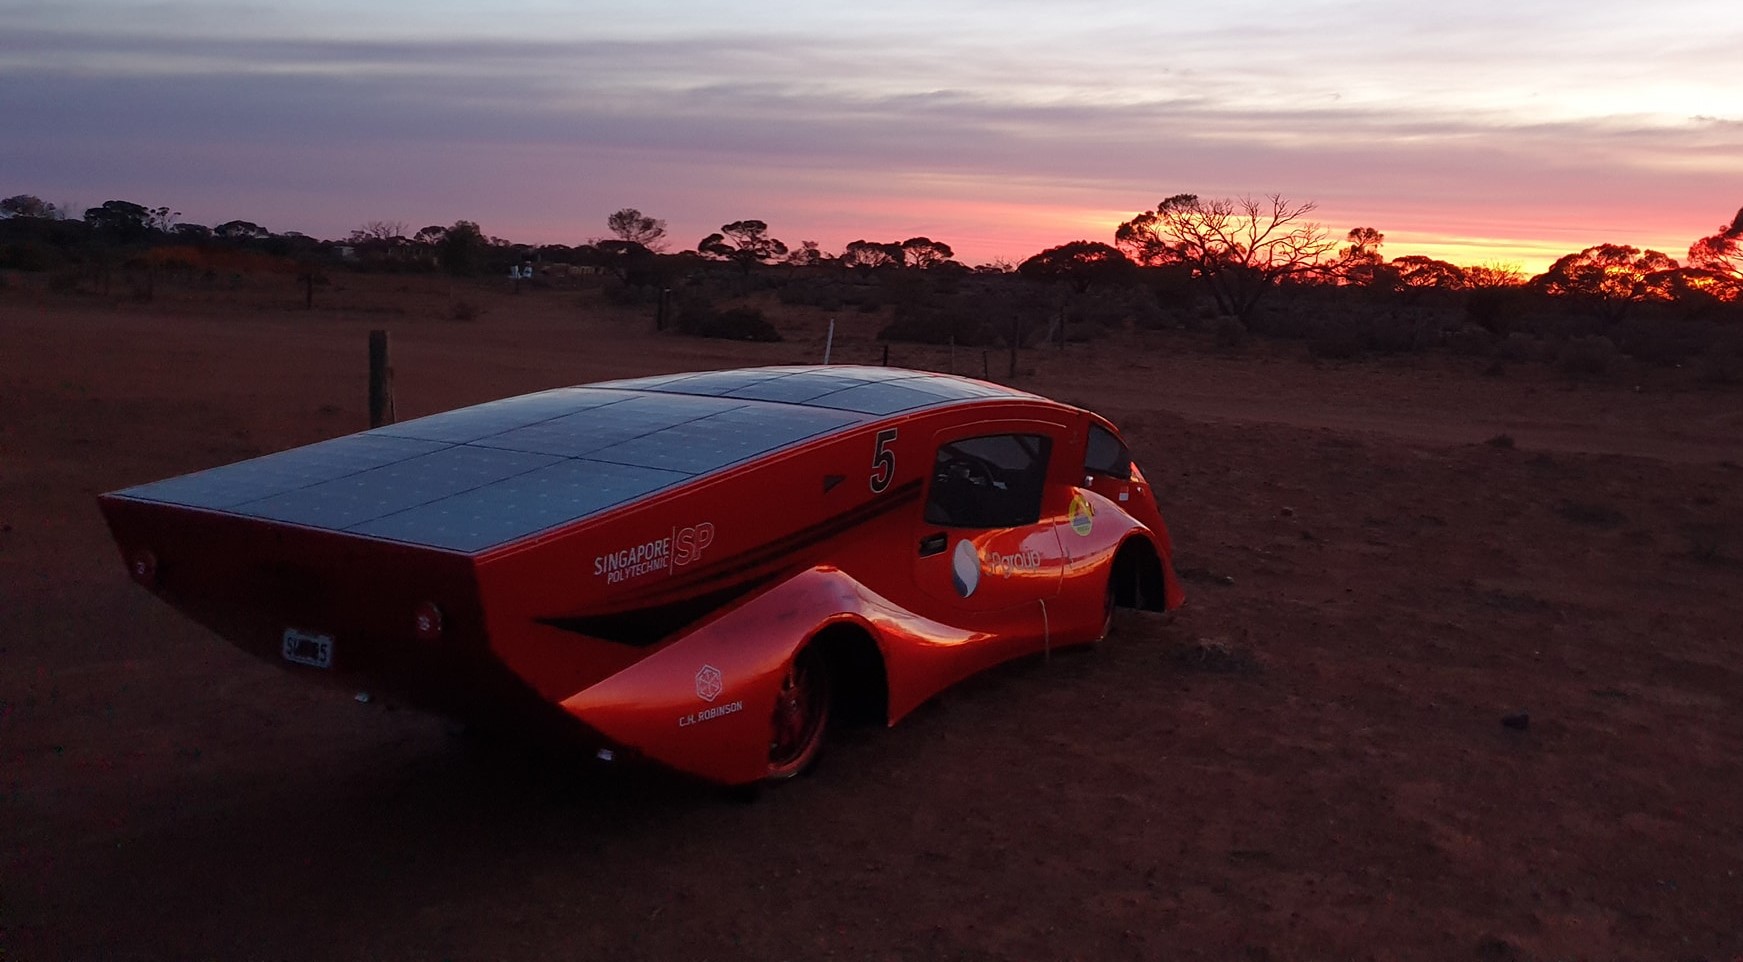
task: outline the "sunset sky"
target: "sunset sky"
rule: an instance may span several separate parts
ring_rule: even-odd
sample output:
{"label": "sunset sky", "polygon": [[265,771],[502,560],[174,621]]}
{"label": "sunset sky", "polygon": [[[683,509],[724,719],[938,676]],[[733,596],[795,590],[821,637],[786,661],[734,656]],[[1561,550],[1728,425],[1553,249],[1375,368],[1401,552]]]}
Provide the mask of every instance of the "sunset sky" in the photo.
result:
{"label": "sunset sky", "polygon": [[574,244],[605,234],[605,216],[624,206],[667,220],[675,248],[688,248],[727,221],[756,217],[791,246],[927,236],[950,244],[967,264],[1013,260],[1077,238],[1111,242],[1115,225],[1172,194],[1282,196],[1319,205],[1314,218],[1337,237],[1360,225],[1385,232],[1384,255],[1426,254],[1465,264],[1506,262],[1537,273],[1557,256],[1608,241],[1658,249],[1676,258],[1743,206],[1743,7],[1733,0],[1471,2],[1457,5],[1309,0],[1226,0],[1211,4],[1104,2],[628,3],[280,0],[0,0],[0,196],[27,192],[78,211],[113,198],[169,207],[208,226],[234,218],[334,238],[371,219],[422,226],[468,219],[509,240]]}

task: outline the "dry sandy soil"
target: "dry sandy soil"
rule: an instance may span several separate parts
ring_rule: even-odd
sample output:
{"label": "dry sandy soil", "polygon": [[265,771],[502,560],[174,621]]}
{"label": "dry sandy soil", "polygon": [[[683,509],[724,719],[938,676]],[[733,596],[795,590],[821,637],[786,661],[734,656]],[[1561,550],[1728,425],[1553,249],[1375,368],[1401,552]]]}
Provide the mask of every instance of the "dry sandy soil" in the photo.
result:
{"label": "dry sandy soil", "polygon": [[[1122,423],[1163,496],[1191,601],[1175,616],[1129,616],[1100,650],[1017,663],[947,693],[892,730],[846,733],[816,773],[744,804],[660,777],[589,768],[457,738],[442,721],[305,685],[230,648],[130,583],[95,509],[94,494],[364,428],[366,330],[392,329],[400,417],[606,376],[820,359],[820,317],[783,314],[789,341],[765,346],[676,339],[574,291],[521,294],[419,279],[346,278],[305,313],[287,284],[122,304],[43,292],[14,278],[0,293],[0,959],[1440,959],[1733,959],[1743,954],[1743,507],[1743,391],[1697,386],[1672,370],[1578,384],[1527,366],[1484,377],[1477,362],[1429,358],[1316,366],[1294,345],[1259,345],[1221,357],[1178,335],[1143,335],[1022,355],[1019,386],[1093,406]],[[877,316],[844,315],[836,360],[875,361]],[[893,361],[943,368],[945,354],[897,346]],[[449,317],[457,295],[484,308],[470,323]],[[956,365],[978,375],[981,354],[962,351]]]}

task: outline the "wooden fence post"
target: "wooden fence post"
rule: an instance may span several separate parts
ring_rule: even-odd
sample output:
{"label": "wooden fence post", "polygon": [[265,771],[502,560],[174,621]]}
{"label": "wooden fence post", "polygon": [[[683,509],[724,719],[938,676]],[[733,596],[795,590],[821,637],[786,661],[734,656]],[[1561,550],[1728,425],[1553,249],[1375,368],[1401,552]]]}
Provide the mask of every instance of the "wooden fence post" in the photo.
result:
{"label": "wooden fence post", "polygon": [[370,427],[374,428],[394,423],[395,417],[392,383],[392,369],[390,365],[388,332],[384,330],[371,330],[369,336],[369,407]]}

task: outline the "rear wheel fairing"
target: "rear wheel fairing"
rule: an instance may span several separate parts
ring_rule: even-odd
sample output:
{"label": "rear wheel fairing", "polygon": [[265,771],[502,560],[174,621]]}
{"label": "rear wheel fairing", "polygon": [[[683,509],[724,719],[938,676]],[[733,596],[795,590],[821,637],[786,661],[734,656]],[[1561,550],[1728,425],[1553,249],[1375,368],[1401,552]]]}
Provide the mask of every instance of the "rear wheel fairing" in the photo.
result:
{"label": "rear wheel fairing", "polygon": [[657,763],[710,780],[736,785],[760,780],[769,774],[768,755],[777,690],[787,664],[815,632],[832,621],[850,619],[861,604],[857,585],[833,569],[812,569],[801,573],[699,625],[604,680],[563,700],[562,706],[589,727]]}
{"label": "rear wheel fairing", "polygon": [[888,694],[888,722],[893,723],[944,688],[1002,659],[989,643],[993,635],[956,628],[913,615],[864,587],[838,568],[820,567],[807,570],[680,636],[617,674],[563,701],[563,707],[589,728],[655,762],[706,779],[731,784],[757,782],[770,774],[768,753],[780,680],[790,660],[813,638],[832,625],[852,623],[873,637],[884,660]]}

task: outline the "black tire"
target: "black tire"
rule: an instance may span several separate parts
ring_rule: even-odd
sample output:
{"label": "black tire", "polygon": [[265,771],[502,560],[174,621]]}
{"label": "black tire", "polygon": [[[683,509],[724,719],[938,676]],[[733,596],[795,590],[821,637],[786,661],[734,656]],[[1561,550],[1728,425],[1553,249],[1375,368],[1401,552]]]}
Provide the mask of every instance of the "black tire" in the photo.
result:
{"label": "black tire", "polygon": [[816,646],[812,645],[799,652],[789,664],[783,675],[773,714],[769,753],[768,781],[781,781],[795,777],[813,766],[821,752],[830,726],[832,703],[831,680],[828,663]]}

